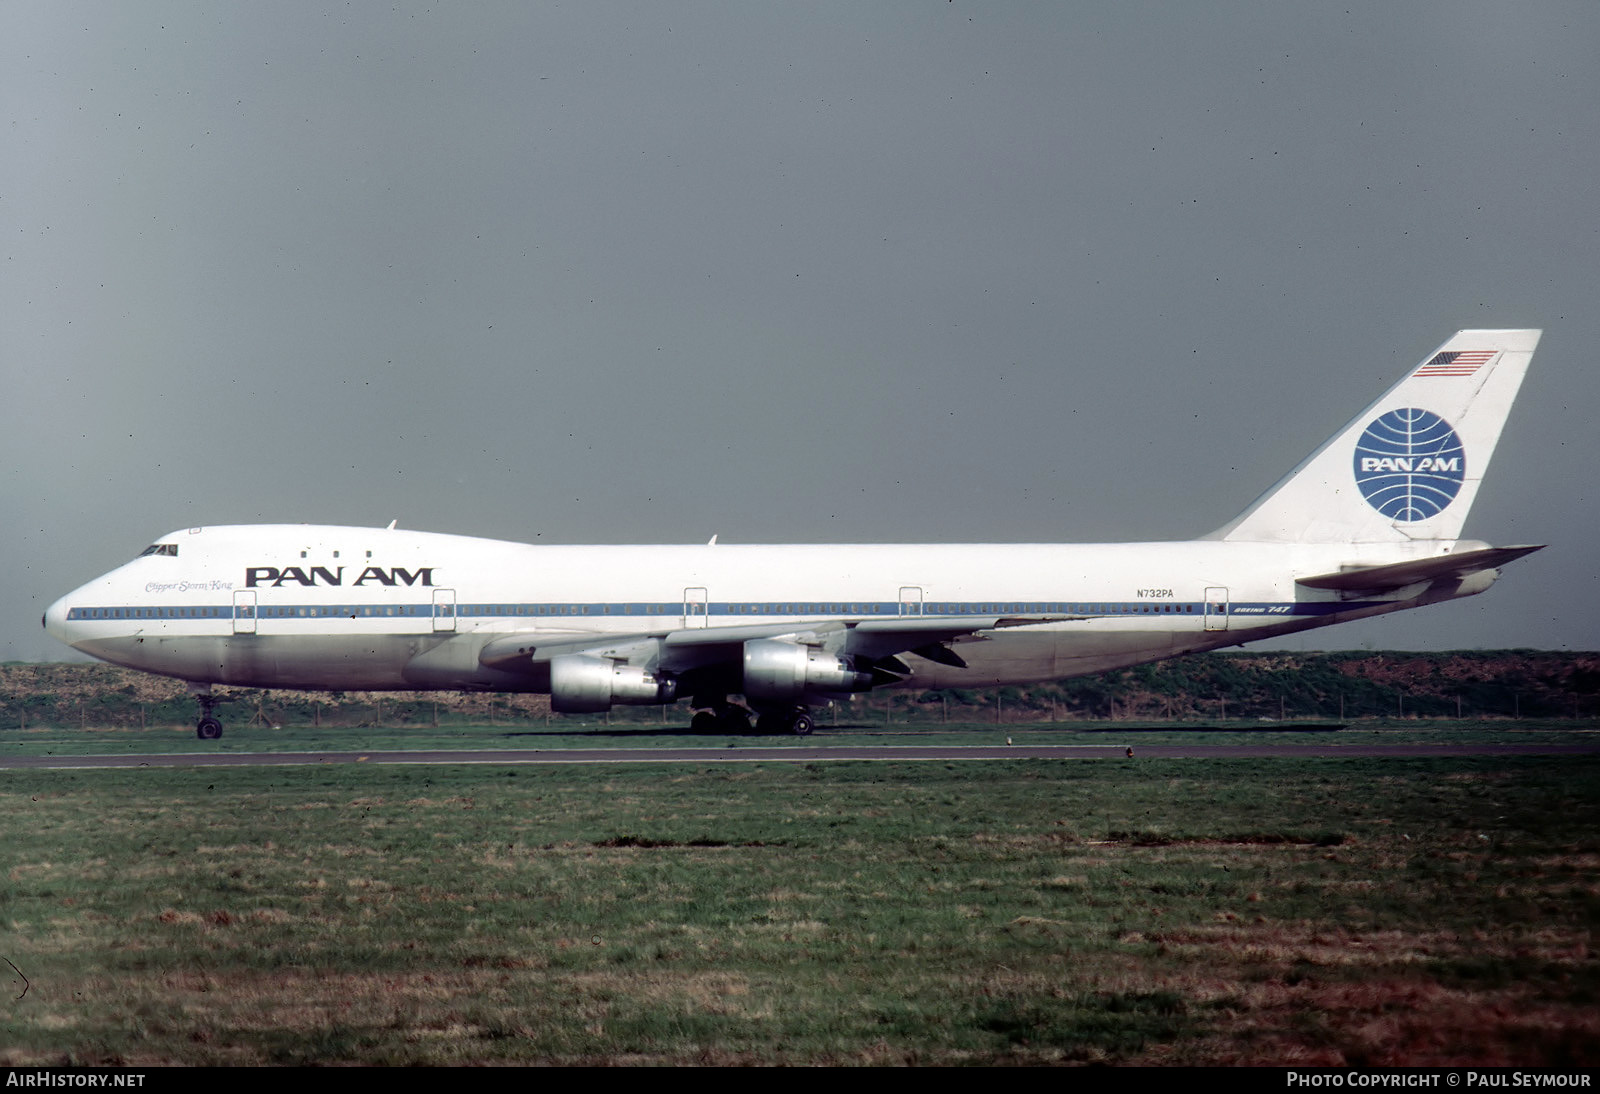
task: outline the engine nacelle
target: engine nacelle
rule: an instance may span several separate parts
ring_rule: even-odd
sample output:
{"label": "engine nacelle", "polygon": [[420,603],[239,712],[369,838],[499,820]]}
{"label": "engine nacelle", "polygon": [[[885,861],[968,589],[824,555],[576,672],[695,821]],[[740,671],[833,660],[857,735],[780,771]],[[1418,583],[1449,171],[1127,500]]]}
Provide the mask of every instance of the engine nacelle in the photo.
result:
{"label": "engine nacelle", "polygon": [[639,667],[588,654],[573,654],[555,657],[550,661],[552,710],[563,713],[590,713],[607,711],[614,704],[643,705],[671,703],[676,699],[677,680],[667,673],[656,674]]}
{"label": "engine nacelle", "polygon": [[871,690],[872,674],[857,671],[849,659],[807,646],[776,639],[756,639],[744,643],[743,666],[743,689],[746,699],[755,703],[801,703],[809,693],[837,693]]}

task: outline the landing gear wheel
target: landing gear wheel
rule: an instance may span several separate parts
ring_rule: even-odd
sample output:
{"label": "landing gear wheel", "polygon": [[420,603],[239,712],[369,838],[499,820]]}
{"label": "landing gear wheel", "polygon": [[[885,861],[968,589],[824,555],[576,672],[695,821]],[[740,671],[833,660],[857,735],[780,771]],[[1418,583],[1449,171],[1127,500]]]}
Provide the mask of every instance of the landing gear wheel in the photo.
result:
{"label": "landing gear wheel", "polygon": [[810,736],[814,729],[814,721],[809,712],[803,710],[795,712],[791,717],[789,724],[791,730],[795,735],[804,736]]}
{"label": "landing gear wheel", "polygon": [[718,732],[719,723],[716,715],[709,711],[699,711],[692,716],[690,729],[692,733],[707,734]]}
{"label": "landing gear wheel", "polygon": [[199,706],[199,718],[196,724],[196,734],[199,740],[215,740],[221,738],[223,731],[223,725],[213,714],[215,707],[224,700],[210,692],[208,684],[204,689],[194,688],[194,697]]}

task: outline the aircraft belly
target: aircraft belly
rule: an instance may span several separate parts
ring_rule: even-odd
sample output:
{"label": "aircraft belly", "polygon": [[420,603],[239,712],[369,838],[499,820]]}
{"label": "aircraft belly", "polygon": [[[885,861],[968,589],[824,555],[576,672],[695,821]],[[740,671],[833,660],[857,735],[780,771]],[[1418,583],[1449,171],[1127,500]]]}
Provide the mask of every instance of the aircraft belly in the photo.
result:
{"label": "aircraft belly", "polygon": [[227,663],[232,677],[221,682],[255,686],[316,689],[380,690],[408,687],[402,673],[405,662],[433,639],[420,635],[303,636],[275,636],[235,637],[227,642]]}
{"label": "aircraft belly", "polygon": [[1082,627],[1072,630],[1009,631],[982,641],[956,643],[953,648],[968,665],[965,669],[941,665],[924,659],[909,656],[901,659],[914,665],[914,674],[903,686],[928,687],[969,687],[1038,682],[1089,674],[1171,656],[1179,636],[1176,632],[1115,630]]}
{"label": "aircraft belly", "polygon": [[438,641],[426,635],[366,635],[361,637],[240,635],[184,636],[108,638],[78,644],[78,648],[92,656],[126,667],[200,683],[316,690],[390,690],[416,687],[403,676],[404,665],[421,649]]}

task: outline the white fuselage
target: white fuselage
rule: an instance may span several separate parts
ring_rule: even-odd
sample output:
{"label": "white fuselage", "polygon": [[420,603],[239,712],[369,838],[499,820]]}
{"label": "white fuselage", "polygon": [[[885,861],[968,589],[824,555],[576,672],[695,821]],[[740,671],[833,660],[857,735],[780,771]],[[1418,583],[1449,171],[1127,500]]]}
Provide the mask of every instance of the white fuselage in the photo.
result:
{"label": "white fuselage", "polygon": [[971,686],[1055,679],[1240,643],[1477,593],[1494,580],[1493,570],[1462,582],[1426,584],[1358,597],[1295,585],[1297,577],[1421,558],[1474,545],[1429,541],[1371,544],[1244,543],[1220,540],[1099,545],[878,545],[537,546],[450,535],[352,527],[274,525],[196,528],[164,536],[162,553],[148,553],[72,592],[49,607],[44,624],[58,639],[103,660],[192,682],[303,689],[435,689],[547,690],[549,677],[481,665],[484,646],[513,634],[536,642],[755,626],[904,618],[1039,617],[1050,621],[981,630],[952,640],[963,668],[907,653],[905,687]]}

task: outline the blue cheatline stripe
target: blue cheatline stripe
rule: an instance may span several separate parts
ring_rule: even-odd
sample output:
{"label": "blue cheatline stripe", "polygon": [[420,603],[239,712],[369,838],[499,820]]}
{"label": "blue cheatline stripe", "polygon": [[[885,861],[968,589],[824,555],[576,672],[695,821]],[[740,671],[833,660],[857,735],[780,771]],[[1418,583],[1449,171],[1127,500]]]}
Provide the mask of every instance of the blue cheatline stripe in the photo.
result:
{"label": "blue cheatline stripe", "polygon": [[[692,618],[714,617],[727,620],[785,618],[843,618],[1000,616],[1065,615],[1099,617],[1158,616],[1204,616],[1205,602],[1153,601],[1061,601],[1039,602],[998,601],[924,602],[921,612],[903,613],[896,602],[785,601],[781,602],[717,602],[690,608]],[[239,617],[266,620],[311,619],[424,619],[453,617],[478,619],[601,618],[631,617],[648,620],[682,618],[685,606],[682,602],[492,603],[373,605],[304,604],[239,606]],[[143,607],[122,606],[74,607],[68,611],[68,620],[152,620],[235,619],[235,605],[206,605]],[[1389,602],[1320,601],[1312,602],[1235,602],[1211,613],[1248,618],[1323,616]]]}

